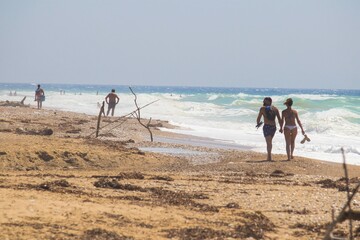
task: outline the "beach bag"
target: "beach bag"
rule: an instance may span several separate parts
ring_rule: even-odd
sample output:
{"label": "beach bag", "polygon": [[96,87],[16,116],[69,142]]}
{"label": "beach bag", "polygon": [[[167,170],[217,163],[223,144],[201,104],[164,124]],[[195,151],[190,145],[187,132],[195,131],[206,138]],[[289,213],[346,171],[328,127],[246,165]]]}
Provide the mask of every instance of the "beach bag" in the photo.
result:
{"label": "beach bag", "polygon": [[265,110],[266,116],[268,120],[274,121],[276,116],[276,112],[274,111],[272,106],[266,106]]}
{"label": "beach bag", "polygon": [[40,97],[40,101],[45,101],[45,95],[41,95]]}

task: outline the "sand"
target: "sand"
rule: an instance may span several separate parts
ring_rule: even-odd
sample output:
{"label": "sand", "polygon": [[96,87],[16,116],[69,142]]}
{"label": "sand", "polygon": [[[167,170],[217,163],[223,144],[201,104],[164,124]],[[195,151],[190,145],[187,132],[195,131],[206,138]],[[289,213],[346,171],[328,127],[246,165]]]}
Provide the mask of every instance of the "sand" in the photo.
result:
{"label": "sand", "polygon": [[[331,219],[332,209],[337,214],[346,201],[345,180],[342,165],[313,159],[297,157],[292,161],[285,161],[286,155],[274,155],[274,162],[267,162],[265,154],[238,149],[226,149],[203,145],[195,146],[194,142],[205,142],[210,140],[161,131],[158,128],[176,128],[161,120],[151,120],[151,129],[155,139],[172,139],[173,141],[150,142],[149,132],[134,119],[103,118],[99,137],[95,138],[97,117],[57,110],[2,106],[0,112],[0,231],[1,239],[321,239]],[[352,190],[358,182],[360,167],[348,165]],[[336,227],[335,236],[348,236],[348,225],[346,221]],[[354,209],[359,208],[360,197],[355,196],[352,205]],[[360,225],[354,221],[354,233]]]}

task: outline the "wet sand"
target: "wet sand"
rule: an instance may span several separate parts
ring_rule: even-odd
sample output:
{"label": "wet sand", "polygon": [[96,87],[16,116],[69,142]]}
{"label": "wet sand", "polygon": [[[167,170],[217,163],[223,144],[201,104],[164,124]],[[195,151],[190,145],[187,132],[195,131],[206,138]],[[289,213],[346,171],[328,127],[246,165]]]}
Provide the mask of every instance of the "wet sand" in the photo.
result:
{"label": "wet sand", "polygon": [[[209,140],[161,131],[158,128],[176,128],[161,120],[151,120],[155,142],[150,142],[149,132],[137,123],[137,119],[102,118],[100,137],[95,138],[97,117],[68,112],[17,107],[0,107],[0,227],[1,239],[321,239],[331,218],[332,208],[339,212],[346,200],[345,184],[342,165],[313,159],[297,157],[292,161],[285,161],[286,155],[274,155],[274,162],[267,162],[265,154],[207,144]],[[352,189],[359,182],[360,166],[348,166]],[[348,225],[344,222],[335,229],[336,236],[346,236]],[[360,197],[354,196],[353,209],[359,208]],[[354,221],[354,230],[360,225]]]}

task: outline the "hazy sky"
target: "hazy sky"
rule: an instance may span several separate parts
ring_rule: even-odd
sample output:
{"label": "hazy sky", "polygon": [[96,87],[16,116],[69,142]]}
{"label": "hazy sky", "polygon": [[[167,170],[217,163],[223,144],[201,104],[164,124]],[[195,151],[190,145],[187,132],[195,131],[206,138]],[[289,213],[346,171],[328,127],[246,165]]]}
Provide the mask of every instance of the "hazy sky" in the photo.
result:
{"label": "hazy sky", "polygon": [[126,0],[0,0],[0,82],[59,83],[140,85],[251,87],[310,88],[337,88],[360,89],[360,0],[298,0],[271,1],[267,0]]}

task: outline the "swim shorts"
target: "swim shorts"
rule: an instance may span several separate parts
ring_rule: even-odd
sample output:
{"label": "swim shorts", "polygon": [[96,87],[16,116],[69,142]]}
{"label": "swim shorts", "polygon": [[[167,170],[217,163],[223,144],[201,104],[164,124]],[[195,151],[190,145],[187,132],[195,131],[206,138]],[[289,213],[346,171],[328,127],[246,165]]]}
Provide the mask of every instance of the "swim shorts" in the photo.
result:
{"label": "swim shorts", "polygon": [[263,130],[264,137],[271,136],[272,138],[275,134],[276,130],[276,126],[275,125],[271,125],[265,124],[264,123]]}
{"label": "swim shorts", "polygon": [[114,108],[115,108],[116,104],[115,102],[110,102],[108,105],[108,107],[109,109]]}

